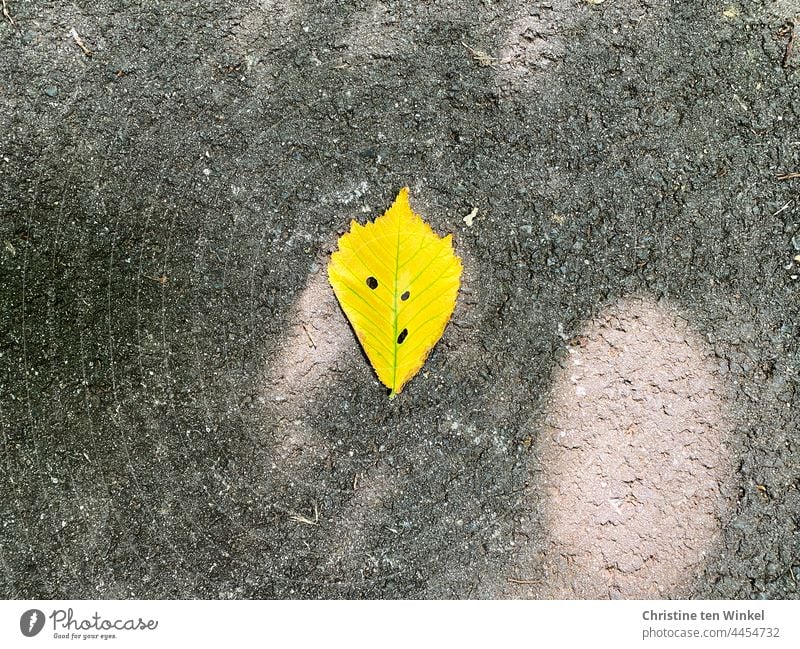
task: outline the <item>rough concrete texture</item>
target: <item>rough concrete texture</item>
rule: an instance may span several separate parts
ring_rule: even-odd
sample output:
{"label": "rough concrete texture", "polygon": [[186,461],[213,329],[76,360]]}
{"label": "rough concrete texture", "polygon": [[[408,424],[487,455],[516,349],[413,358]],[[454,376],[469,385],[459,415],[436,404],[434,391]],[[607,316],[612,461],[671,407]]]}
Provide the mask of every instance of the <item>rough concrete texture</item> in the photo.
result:
{"label": "rough concrete texture", "polygon": [[[667,0],[410,2],[405,0],[89,1],[6,0],[11,20],[0,19],[0,526],[0,595],[13,598],[590,597],[797,598],[800,575],[799,179],[778,177],[800,171],[800,51],[788,52],[797,1],[671,2]],[[440,234],[451,231],[464,265],[463,285],[452,322],[421,372],[393,402],[377,381],[325,280],[327,259],[351,218],[365,219],[384,211],[404,184],[411,187],[412,204]],[[479,208],[471,228],[462,218]]]}
{"label": "rough concrete texture", "polygon": [[541,463],[547,469],[542,480],[547,512],[547,527],[552,544],[544,563],[550,567],[546,583],[553,597],[644,598],[690,594],[686,577],[696,577],[708,555],[717,551],[721,525],[728,519],[735,495],[732,462],[728,446],[729,426],[724,417],[723,387],[715,379],[716,364],[701,340],[686,329],[686,325],[662,307],[650,302],[629,300],[600,313],[588,329],[573,341],[563,370],[557,373],[548,406],[550,425],[539,441]]}

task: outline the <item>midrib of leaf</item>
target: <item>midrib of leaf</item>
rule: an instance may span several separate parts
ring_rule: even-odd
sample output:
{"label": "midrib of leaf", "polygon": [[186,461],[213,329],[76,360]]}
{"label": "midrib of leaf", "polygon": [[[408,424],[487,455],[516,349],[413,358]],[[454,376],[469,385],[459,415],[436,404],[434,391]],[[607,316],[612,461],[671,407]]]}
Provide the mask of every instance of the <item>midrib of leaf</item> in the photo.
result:
{"label": "midrib of leaf", "polygon": [[399,263],[400,235],[400,227],[401,219],[397,217],[397,229],[395,259],[394,280],[393,303],[393,347],[394,353],[393,372],[392,389],[389,398],[393,399],[396,395],[395,389],[396,385],[398,345],[397,340],[398,315],[397,298],[398,285]]}

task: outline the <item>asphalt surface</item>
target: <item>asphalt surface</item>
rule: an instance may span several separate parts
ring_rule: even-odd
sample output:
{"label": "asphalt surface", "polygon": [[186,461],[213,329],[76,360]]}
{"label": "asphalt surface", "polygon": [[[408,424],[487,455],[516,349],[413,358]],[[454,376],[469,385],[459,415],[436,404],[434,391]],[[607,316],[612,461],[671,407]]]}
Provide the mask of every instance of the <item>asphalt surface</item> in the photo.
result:
{"label": "asphalt surface", "polygon": [[[692,3],[638,0],[505,2],[91,1],[6,0],[0,42],[0,596],[8,598],[366,598],[603,597],[796,598],[800,592],[800,329],[800,149],[800,38],[790,47],[800,4],[793,0]],[[408,184],[413,205],[441,235],[451,231],[465,270],[454,318],[423,369],[392,402],[373,374],[326,281],[326,261],[350,221],[379,215]],[[661,516],[675,523],[647,536],[648,522]]]}

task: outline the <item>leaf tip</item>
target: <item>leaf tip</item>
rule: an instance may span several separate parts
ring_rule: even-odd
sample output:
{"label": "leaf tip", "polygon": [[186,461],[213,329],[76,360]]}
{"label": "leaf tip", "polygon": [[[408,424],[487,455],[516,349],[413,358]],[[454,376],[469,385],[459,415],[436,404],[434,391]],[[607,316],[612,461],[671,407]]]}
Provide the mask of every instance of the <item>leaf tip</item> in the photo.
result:
{"label": "leaf tip", "polygon": [[410,207],[409,193],[410,191],[408,186],[403,186],[400,190],[395,200],[395,204],[403,204],[406,206]]}

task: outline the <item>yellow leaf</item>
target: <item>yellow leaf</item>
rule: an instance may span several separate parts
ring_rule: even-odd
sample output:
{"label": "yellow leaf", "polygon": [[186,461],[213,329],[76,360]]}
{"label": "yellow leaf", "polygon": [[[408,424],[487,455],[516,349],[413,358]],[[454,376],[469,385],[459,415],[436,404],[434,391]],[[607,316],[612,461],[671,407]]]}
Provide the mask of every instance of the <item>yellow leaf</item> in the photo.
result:
{"label": "yellow leaf", "polygon": [[350,232],[339,238],[337,251],[332,254],[328,269],[329,281],[365,352],[382,383],[391,390],[390,398],[394,397],[421,368],[430,352],[441,336],[454,310],[462,269],[461,260],[454,254],[451,235],[441,238],[410,207],[407,188],[403,188],[392,206],[381,217],[363,226],[352,220]]}

